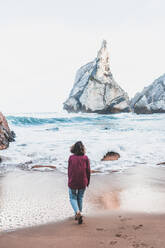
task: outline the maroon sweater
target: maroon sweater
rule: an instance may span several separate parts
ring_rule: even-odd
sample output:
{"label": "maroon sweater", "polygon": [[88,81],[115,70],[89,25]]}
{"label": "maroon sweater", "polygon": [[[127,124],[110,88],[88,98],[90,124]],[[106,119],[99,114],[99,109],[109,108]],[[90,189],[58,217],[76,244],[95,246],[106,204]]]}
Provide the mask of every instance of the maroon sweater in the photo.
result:
{"label": "maroon sweater", "polygon": [[88,157],[85,155],[79,156],[75,155],[71,155],[69,158],[68,165],[68,184],[69,188],[74,189],[82,189],[89,185],[90,179],[90,163]]}

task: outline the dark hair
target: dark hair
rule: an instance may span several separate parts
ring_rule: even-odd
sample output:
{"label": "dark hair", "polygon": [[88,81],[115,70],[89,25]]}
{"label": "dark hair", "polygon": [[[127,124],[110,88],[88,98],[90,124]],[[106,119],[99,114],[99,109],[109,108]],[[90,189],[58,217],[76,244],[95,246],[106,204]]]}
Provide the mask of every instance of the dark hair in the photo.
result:
{"label": "dark hair", "polygon": [[70,150],[71,152],[72,153],[76,155],[80,156],[85,154],[85,148],[82,142],[80,141],[77,142],[72,146]]}

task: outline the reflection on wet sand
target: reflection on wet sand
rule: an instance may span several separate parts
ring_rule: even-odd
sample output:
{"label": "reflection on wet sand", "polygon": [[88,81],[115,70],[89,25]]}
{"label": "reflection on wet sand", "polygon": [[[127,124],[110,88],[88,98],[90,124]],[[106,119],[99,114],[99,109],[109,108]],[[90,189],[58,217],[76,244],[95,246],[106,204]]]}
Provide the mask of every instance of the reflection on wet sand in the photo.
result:
{"label": "reflection on wet sand", "polygon": [[97,206],[97,208],[101,209],[110,210],[119,209],[121,204],[120,199],[120,191],[113,191],[109,192],[103,192],[98,195],[93,196],[91,201],[93,201],[91,202]]}
{"label": "reflection on wet sand", "polygon": [[[0,178],[0,227],[2,231],[37,225],[50,222],[56,222],[74,215],[69,202],[67,180],[67,175],[59,173],[58,171],[50,172],[40,172],[16,171],[6,174]],[[164,196],[165,192],[165,168],[150,168],[143,166],[131,169],[124,173],[111,173],[107,175],[100,174],[91,176],[91,182],[86,192],[84,200],[83,215],[97,214],[101,212],[106,213],[113,210],[140,212],[146,213],[150,212],[155,213],[165,213],[165,200]]]}
{"label": "reflection on wet sand", "polygon": [[165,213],[165,200],[164,196],[165,192],[165,168],[155,168],[140,166],[136,167],[131,169],[124,173],[112,173],[108,175],[99,176],[95,176],[92,180],[92,186],[91,184],[88,200],[94,206],[96,210],[102,211],[107,210],[115,210],[146,213]]}

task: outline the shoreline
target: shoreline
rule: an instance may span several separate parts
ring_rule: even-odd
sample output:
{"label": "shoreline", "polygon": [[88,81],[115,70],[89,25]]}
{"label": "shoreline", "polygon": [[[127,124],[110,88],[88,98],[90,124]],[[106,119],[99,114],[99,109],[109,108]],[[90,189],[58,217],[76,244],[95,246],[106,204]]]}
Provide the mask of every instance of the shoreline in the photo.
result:
{"label": "shoreline", "polygon": [[0,248],[41,247],[47,248],[50,247],[79,247],[93,247],[137,248],[141,247],[156,248],[163,248],[165,240],[164,234],[165,222],[165,201],[164,197],[165,189],[165,177],[164,168],[156,168],[140,166],[129,169],[123,173],[114,173],[106,175],[92,175],[90,187],[87,189],[84,200],[84,222],[81,226],[74,221],[73,212],[69,202],[67,182],[67,176],[61,173],[16,171],[11,172],[0,178],[0,204],[1,208],[0,217],[1,221],[0,226],[1,230],[0,235]]}

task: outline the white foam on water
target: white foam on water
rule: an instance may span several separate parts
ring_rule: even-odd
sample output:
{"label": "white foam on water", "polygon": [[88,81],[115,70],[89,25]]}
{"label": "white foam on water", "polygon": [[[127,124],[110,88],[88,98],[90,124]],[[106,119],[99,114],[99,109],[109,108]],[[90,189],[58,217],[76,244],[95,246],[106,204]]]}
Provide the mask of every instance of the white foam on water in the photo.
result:
{"label": "white foam on water", "polygon": [[[55,165],[62,172],[67,173],[67,163],[70,153],[69,149],[72,144],[81,139],[85,145],[87,150],[87,154],[90,159],[92,169],[100,169],[101,171],[106,173],[109,169],[117,169],[122,170],[142,163],[152,166],[156,166],[157,163],[164,162],[165,122],[165,115],[163,114],[148,115],[124,114],[109,115],[87,114],[69,114],[65,113],[43,113],[35,114],[33,113],[16,115],[9,120],[9,124],[12,130],[14,130],[16,134],[16,142],[11,143],[9,148],[7,150],[1,151],[1,154],[9,158],[9,160],[5,160],[1,165],[1,169],[11,170],[16,166],[21,167],[21,164],[32,161],[32,164],[22,166],[25,169],[30,169],[32,165]],[[107,162],[101,162],[101,159],[107,151],[114,151],[120,153],[121,158],[117,161]],[[27,125],[17,124],[19,125],[13,124],[12,119],[15,118],[13,123],[17,123],[17,118],[22,116],[25,116],[24,121],[26,124],[26,118],[35,118],[35,122]],[[40,119],[44,119],[43,124]],[[37,118],[40,118],[38,124]],[[49,123],[51,118],[52,123]]]}

